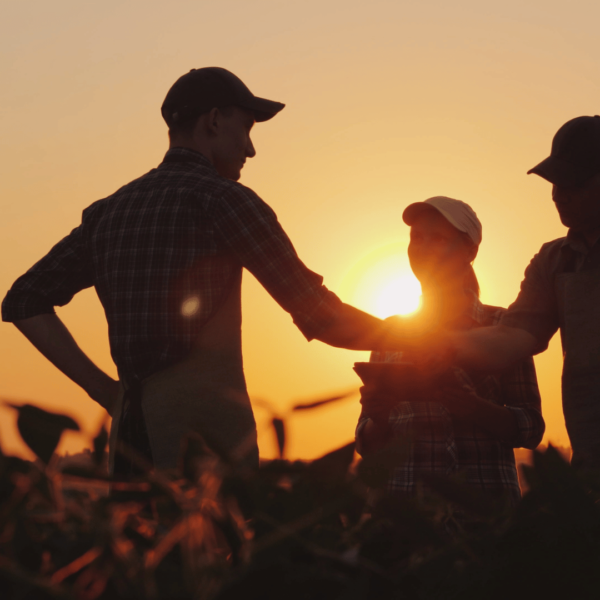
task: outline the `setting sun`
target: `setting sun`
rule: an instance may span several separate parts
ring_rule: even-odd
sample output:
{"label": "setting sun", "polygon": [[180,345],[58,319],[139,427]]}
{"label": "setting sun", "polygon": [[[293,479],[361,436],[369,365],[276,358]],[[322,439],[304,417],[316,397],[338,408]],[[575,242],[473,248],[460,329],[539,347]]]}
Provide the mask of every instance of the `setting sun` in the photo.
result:
{"label": "setting sun", "polygon": [[342,283],[340,292],[345,300],[376,316],[383,318],[399,314],[408,314],[414,311],[419,307],[421,292],[420,284],[411,271],[406,252],[408,244],[408,239],[401,242],[376,248],[356,264],[347,274]]}
{"label": "setting sun", "polygon": [[390,279],[382,288],[377,295],[376,306],[374,312],[378,317],[385,318],[397,314],[408,314],[413,312],[419,308],[421,292],[420,284],[412,274],[402,274]]}

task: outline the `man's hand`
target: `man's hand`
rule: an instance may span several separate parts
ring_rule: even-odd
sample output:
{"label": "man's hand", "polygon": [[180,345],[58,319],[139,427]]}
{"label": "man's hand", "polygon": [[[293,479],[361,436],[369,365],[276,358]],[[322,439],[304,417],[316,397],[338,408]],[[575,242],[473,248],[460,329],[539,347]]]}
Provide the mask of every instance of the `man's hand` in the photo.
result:
{"label": "man's hand", "polygon": [[95,365],[79,347],[68,330],[56,314],[43,314],[15,322],[15,325],[43,355],[68,377],[87,392],[90,397],[96,401],[110,413],[114,410],[115,403],[120,389],[120,383],[114,380]]}
{"label": "man's hand", "polygon": [[447,334],[439,333],[435,336],[429,337],[422,346],[415,347],[406,354],[421,373],[426,374],[429,379],[433,379],[447,372],[456,362],[457,351],[451,337]]}
{"label": "man's hand", "polygon": [[455,348],[456,354],[455,364],[465,367],[487,372],[502,372],[516,363],[540,351],[538,342],[534,336],[525,330],[501,325],[478,328],[463,332],[454,332],[448,334],[449,343]]}
{"label": "man's hand", "polygon": [[517,435],[518,431],[516,418],[510,410],[478,396],[472,385],[457,381],[455,385],[449,385],[442,387],[434,400],[443,405],[455,419],[469,423],[482,429],[494,438],[504,441],[509,441]]}
{"label": "man's hand", "polygon": [[499,373],[539,351],[539,345],[535,337],[525,330],[500,325],[477,328],[466,331],[434,331],[423,327],[410,329],[400,320],[386,319],[388,330],[380,345],[380,349],[401,350],[422,370],[435,376],[444,372],[452,365],[476,369],[481,371]]}
{"label": "man's hand", "polygon": [[112,416],[113,416],[117,401],[122,388],[120,381],[117,381],[107,376],[106,380],[105,380],[93,390],[88,391],[89,396],[99,404]]}

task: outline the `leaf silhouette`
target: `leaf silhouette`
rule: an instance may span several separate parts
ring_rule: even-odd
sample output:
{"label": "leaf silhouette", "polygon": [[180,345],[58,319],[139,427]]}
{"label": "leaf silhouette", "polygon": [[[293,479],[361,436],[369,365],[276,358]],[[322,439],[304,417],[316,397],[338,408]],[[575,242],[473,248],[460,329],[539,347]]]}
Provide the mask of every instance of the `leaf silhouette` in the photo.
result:
{"label": "leaf silhouette", "polygon": [[20,406],[10,404],[10,406],[18,411],[17,427],[22,438],[29,447],[43,462],[47,464],[55,450],[65,429],[80,431],[79,425],[71,418],[65,415],[52,413],[28,404]]}
{"label": "leaf silhouette", "polygon": [[353,389],[349,391],[335,396],[317,400],[311,402],[298,404],[293,407],[292,411],[306,410],[314,408],[348,398],[357,392]]}
{"label": "leaf silhouette", "polygon": [[262,408],[274,415],[276,411],[270,402],[261,398],[255,398],[253,397],[251,401],[253,406]]}
{"label": "leaf silhouette", "polygon": [[285,423],[281,418],[275,417],[272,420],[272,424],[275,432],[279,451],[280,458],[283,458],[284,454],[286,438],[285,433]]}

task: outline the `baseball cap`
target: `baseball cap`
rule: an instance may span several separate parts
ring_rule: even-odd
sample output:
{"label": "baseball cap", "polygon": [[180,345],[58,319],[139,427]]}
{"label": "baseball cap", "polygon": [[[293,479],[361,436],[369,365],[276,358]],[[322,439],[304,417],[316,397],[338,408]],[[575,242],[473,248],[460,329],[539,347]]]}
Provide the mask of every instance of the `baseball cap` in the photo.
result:
{"label": "baseball cap", "polygon": [[228,70],[218,67],[207,67],[198,69],[193,69],[178,79],[169,90],[163,103],[161,109],[162,116],[169,127],[198,116],[214,108],[230,106],[236,106],[247,109],[253,112],[257,122],[269,120],[284,108],[284,104],[255,96],[239,78]]}
{"label": "baseball cap", "polygon": [[443,196],[435,196],[424,201],[411,204],[404,210],[402,218],[407,225],[411,226],[414,222],[417,216],[427,210],[436,210],[444,216],[448,222],[461,232],[467,233],[470,238],[478,247],[482,239],[482,225],[473,209],[466,203],[462,201]]}
{"label": "baseball cap", "polygon": [[528,174],[534,173],[555,184],[562,187],[578,187],[582,185],[589,179],[600,172],[600,116],[583,116],[572,119],[563,125],[554,136],[550,156],[529,171]]}

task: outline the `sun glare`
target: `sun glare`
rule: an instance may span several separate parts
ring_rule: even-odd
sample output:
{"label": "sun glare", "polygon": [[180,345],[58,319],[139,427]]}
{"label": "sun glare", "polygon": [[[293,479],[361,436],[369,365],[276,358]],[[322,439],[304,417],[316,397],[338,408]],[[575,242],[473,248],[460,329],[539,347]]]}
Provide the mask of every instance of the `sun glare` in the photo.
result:
{"label": "sun glare", "polygon": [[391,279],[385,284],[377,294],[376,305],[374,312],[375,315],[383,318],[398,314],[410,314],[419,308],[421,291],[420,284],[411,273],[397,276]]}
{"label": "sun glare", "polygon": [[420,304],[421,288],[419,283],[411,271],[406,252],[408,240],[378,248],[354,265],[343,280],[341,292],[345,300],[359,308],[381,318],[386,318],[393,315],[401,314],[406,315],[417,310]]}

